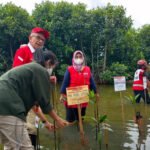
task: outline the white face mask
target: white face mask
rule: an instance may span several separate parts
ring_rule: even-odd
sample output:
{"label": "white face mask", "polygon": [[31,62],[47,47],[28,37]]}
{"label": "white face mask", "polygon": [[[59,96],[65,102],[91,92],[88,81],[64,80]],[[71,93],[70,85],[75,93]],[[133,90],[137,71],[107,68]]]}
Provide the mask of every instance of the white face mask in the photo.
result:
{"label": "white face mask", "polygon": [[83,63],[83,59],[78,58],[74,60],[75,64],[80,65]]}
{"label": "white face mask", "polygon": [[53,69],[52,68],[48,68],[47,71],[50,77],[52,74]]}

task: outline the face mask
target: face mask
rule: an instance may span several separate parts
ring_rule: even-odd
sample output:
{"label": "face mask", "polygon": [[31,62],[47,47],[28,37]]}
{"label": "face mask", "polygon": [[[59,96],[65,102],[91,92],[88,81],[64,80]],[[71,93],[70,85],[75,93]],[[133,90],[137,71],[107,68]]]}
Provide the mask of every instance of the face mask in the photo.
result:
{"label": "face mask", "polygon": [[83,59],[78,58],[74,60],[75,64],[80,65],[83,63]]}
{"label": "face mask", "polygon": [[47,71],[50,77],[52,74],[53,69],[52,68],[48,68]]}

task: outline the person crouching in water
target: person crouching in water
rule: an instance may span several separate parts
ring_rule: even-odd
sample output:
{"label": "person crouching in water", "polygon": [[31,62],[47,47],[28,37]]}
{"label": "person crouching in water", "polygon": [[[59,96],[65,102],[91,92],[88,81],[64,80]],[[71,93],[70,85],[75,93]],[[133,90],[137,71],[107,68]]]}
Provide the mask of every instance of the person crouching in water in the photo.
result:
{"label": "person crouching in water", "polygon": [[[56,62],[56,58],[55,55],[47,51],[44,52],[46,60],[45,60],[39,64],[37,62],[33,62],[20,66],[14,68],[8,71],[0,77],[0,143],[4,145],[8,145],[13,150],[35,150],[31,143],[26,126],[26,117],[29,110],[35,105],[39,105],[43,112],[49,116],[56,121],[56,127],[64,127],[70,124],[58,116],[50,103],[50,82],[48,70],[54,67]],[[47,120],[42,120],[45,124],[45,125],[50,131],[54,130],[54,125],[47,122]]]}

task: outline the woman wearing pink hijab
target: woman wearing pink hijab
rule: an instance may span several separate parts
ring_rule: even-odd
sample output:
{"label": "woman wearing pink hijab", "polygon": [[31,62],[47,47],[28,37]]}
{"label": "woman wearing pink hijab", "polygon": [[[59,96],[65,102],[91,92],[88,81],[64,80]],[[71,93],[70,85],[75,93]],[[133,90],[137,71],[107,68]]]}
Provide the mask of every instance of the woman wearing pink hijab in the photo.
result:
{"label": "woman wearing pink hijab", "polygon": [[[88,87],[90,90],[94,90],[95,94],[96,92],[96,86],[93,77],[91,73],[91,71],[89,67],[85,65],[85,58],[82,52],[83,51],[77,50],[73,53],[72,64],[72,65],[68,67],[65,73],[63,81],[61,88],[61,94],[60,99],[61,103],[63,101],[66,108],[66,120],[70,122],[72,122],[76,120],[78,120],[78,112],[77,105],[73,105],[69,106],[67,103],[66,98],[66,88],[71,87],[86,85],[88,85]],[[81,115],[84,116],[85,116],[86,110],[86,106],[87,108],[88,103],[82,103],[81,105],[80,103],[81,109]]]}

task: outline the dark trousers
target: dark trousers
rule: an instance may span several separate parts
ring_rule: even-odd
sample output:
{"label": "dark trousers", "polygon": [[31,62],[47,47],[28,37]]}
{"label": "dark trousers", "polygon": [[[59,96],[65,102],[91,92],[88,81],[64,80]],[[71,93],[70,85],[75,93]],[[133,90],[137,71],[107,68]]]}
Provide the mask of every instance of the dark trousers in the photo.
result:
{"label": "dark trousers", "polygon": [[145,103],[150,104],[150,98],[148,92],[148,90],[146,89],[144,90],[134,90],[134,95],[136,95],[134,96],[139,95],[136,100],[136,103],[140,103],[141,97],[143,99]]}
{"label": "dark trousers", "polygon": [[[78,121],[79,120],[78,115],[78,108],[67,108],[66,106],[66,119],[68,122],[72,122],[77,120]],[[85,116],[86,111],[86,107],[82,108],[81,109],[81,116]]]}
{"label": "dark trousers", "polygon": [[34,149],[36,149],[37,137],[36,135],[30,134],[29,135],[29,136],[31,140],[31,142],[34,147]]}

